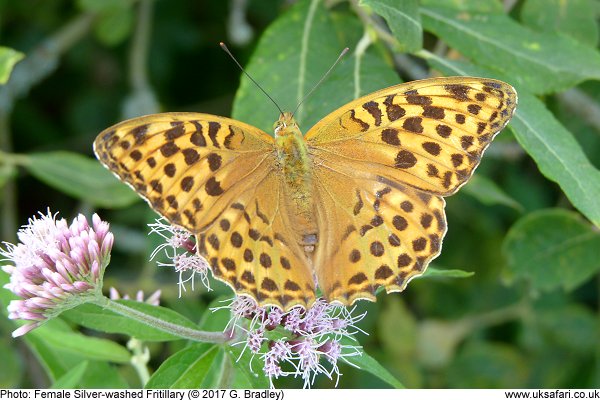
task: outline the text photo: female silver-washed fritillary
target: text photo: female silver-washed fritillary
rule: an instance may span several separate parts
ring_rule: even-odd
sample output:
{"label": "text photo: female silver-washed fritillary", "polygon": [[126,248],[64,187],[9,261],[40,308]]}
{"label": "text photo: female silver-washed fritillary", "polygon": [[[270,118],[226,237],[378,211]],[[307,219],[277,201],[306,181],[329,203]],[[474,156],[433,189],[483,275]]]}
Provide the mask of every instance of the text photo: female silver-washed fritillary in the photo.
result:
{"label": "text photo: female silver-washed fritillary", "polygon": [[291,113],[282,113],[275,125],[274,138],[257,128],[236,120],[202,113],[161,113],[127,120],[101,132],[94,143],[95,154],[102,163],[146,200],[153,209],[172,223],[195,234],[197,252],[208,261],[215,277],[230,285],[238,294],[253,296],[261,306],[272,305],[287,310],[297,305],[306,307],[314,303],[317,288],[326,300],[349,305],[359,299],[375,300],[375,291],[382,286],[389,293],[403,290],[411,278],[422,274],[431,260],[439,254],[446,230],[445,197],[454,194],[471,177],[486,148],[512,117],[517,103],[517,94],[510,85],[493,79],[466,77],[430,78],[401,84],[380,90],[355,100],[330,113],[303,136]]}

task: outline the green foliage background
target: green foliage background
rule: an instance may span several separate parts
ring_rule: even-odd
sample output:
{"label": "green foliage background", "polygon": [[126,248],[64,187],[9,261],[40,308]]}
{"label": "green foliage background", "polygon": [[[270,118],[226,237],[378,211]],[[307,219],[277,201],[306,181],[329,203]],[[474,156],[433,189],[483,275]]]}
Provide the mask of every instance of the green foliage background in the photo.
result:
{"label": "green foliage background", "polygon": [[[206,328],[221,329],[224,317],[205,318],[208,304],[228,289],[214,282],[215,292],[189,291],[178,299],[176,274],[147,260],[158,239],[147,236],[147,224],[156,217],[147,206],[92,159],[91,143],[99,131],[125,118],[160,111],[196,111],[234,117],[269,131],[278,113],[264,95],[244,77],[217,44],[225,40],[247,70],[284,109],[292,109],[325,72],[346,45],[350,53],[296,114],[304,131],[330,111],[356,97],[385,86],[435,75],[473,75],[499,78],[516,86],[520,104],[510,126],[494,142],[472,181],[447,203],[449,230],[434,273],[412,282],[403,294],[380,295],[377,303],[359,303],[358,310],[369,312],[359,327],[370,334],[358,336],[367,353],[408,388],[600,387],[600,103],[599,0],[451,0],[249,1],[245,9],[239,1],[0,0],[0,175],[1,239],[14,243],[16,230],[32,215],[49,207],[67,218],[96,211],[110,223],[117,239],[105,282],[125,293],[163,291],[162,304]],[[0,369],[0,387],[140,387],[127,350],[106,338],[125,344],[126,336],[112,334],[93,338],[79,334],[76,323],[94,329],[93,311],[82,308],[16,341],[9,336],[15,325],[4,317],[0,319],[0,364],[15,366]],[[141,335],[151,349],[153,375],[147,387],[215,386],[224,357],[237,356],[205,344],[188,345],[132,325],[118,331]],[[395,384],[372,362],[363,371],[344,365],[339,387],[376,388]],[[268,383],[238,370],[232,385],[262,387]],[[277,387],[299,387],[301,382],[281,379]],[[0,290],[3,312],[11,298],[7,290]],[[319,378],[315,387],[332,387],[334,382]],[[8,276],[0,271],[0,283],[5,284]]]}

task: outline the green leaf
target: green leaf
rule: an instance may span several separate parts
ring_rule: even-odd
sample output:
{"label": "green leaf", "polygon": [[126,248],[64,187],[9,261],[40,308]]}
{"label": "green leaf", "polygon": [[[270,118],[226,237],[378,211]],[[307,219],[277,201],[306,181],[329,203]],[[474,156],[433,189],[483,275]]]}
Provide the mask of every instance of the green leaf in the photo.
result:
{"label": "green leaf", "polygon": [[114,46],[122,42],[129,35],[133,28],[134,16],[134,10],[131,8],[117,8],[102,15],[95,24],[95,33],[98,39],[104,44],[108,46]]}
{"label": "green leaf", "polygon": [[15,177],[17,173],[17,169],[14,165],[4,164],[5,165],[0,165],[0,190],[4,187],[7,182]]}
{"label": "green leaf", "polygon": [[106,362],[94,361],[96,362],[90,362],[79,384],[79,387],[84,388],[88,388],[99,389],[103,388],[110,389],[116,389],[127,388],[129,387],[119,370]]}
{"label": "green leaf", "polygon": [[481,342],[476,342],[465,345],[448,368],[448,381],[451,388],[490,388],[497,389],[511,387],[525,387],[528,374],[526,356],[510,345]]}
{"label": "green leaf", "polygon": [[[543,175],[547,178],[559,184],[561,188],[574,206],[596,225],[600,227],[600,209],[597,205],[597,201],[600,197],[600,171],[591,164],[580,146],[570,133],[538,99],[518,87],[519,104],[510,125],[518,142],[534,160]],[[499,74],[492,73],[484,68],[458,62],[442,59],[428,52],[425,57],[431,64],[448,74],[492,77],[507,81],[506,77]]]}
{"label": "green leaf", "polygon": [[600,233],[591,226],[576,213],[560,209],[549,209],[531,213],[518,220],[510,229],[503,244],[503,252],[507,260],[507,267],[515,279],[528,279],[534,287],[540,290],[550,290],[562,287],[567,290],[575,289],[600,270],[600,260],[597,255],[600,247]]}
{"label": "green leaf", "polygon": [[8,368],[0,368],[0,388],[15,388],[19,386],[24,375],[24,363],[21,356],[18,351],[18,347],[15,344],[14,340],[10,337],[2,337],[0,340],[0,354],[2,354],[2,364],[11,366]]}
{"label": "green leaf", "polygon": [[[360,38],[355,36],[362,26],[354,16],[340,16],[324,9],[323,2],[312,0],[298,2],[268,28],[262,36],[246,69],[284,110],[292,111],[331,66],[342,49],[347,46],[353,49]],[[383,53],[372,47],[362,54],[348,54],[329,76],[302,105],[295,115],[301,129],[307,130],[329,112],[361,95],[399,82],[397,75]],[[243,77],[233,105],[233,118],[255,125],[270,134],[278,113],[273,106],[249,79]]]}
{"label": "green leaf", "polygon": [[135,202],[139,197],[116,178],[98,162],[75,153],[59,151],[60,152],[37,153],[29,154],[24,165],[35,177],[53,187],[77,198],[85,200],[96,206],[107,208],[125,207]]}
{"label": "green leaf", "polygon": [[394,388],[401,389],[405,386],[399,381],[376,360],[368,354],[366,352],[362,347],[355,342],[345,337],[341,341],[341,345],[347,345],[356,347],[361,353],[361,355],[349,357],[347,361],[340,359],[349,365],[357,367],[377,377]]}
{"label": "green leaf", "polygon": [[449,8],[458,11],[503,15],[504,11],[502,3],[496,0],[420,0],[422,6],[426,6],[434,8],[442,7],[445,8]]}
{"label": "green leaf", "polygon": [[475,273],[472,271],[466,271],[458,269],[441,269],[433,266],[429,266],[423,275],[416,277],[419,278],[467,278],[472,277]]}
{"label": "green leaf", "polygon": [[15,64],[25,57],[23,53],[22,53],[7,47],[0,46],[0,85],[5,84],[8,80]]}
{"label": "green leaf", "polygon": [[88,367],[89,363],[88,361],[84,361],[79,364],[70,370],[53,383],[50,387],[50,389],[72,389],[79,386],[78,385],[82,379]]}
{"label": "green leaf", "polygon": [[507,206],[513,208],[518,211],[523,212],[524,210],[523,206],[504,192],[501,188],[488,178],[479,174],[475,174],[469,181],[469,183],[462,189],[464,193],[468,194],[475,198],[484,204],[489,205],[493,205],[498,204]]}
{"label": "green leaf", "polygon": [[[181,338],[127,317],[114,313],[114,312],[92,304],[85,304],[60,314],[64,317],[73,322],[89,328],[108,333],[119,333],[128,335],[144,341],[161,341],[180,340]],[[118,300],[117,302],[144,313],[173,324],[195,329],[197,328],[195,324],[180,314],[170,309],[129,300]]]}
{"label": "green leaf", "polygon": [[61,356],[60,352],[51,346],[48,345],[43,339],[30,334],[24,336],[24,340],[27,344],[29,349],[30,349],[49,377],[53,381],[64,375],[68,371],[68,367],[64,364],[64,360]]}
{"label": "green leaf", "polygon": [[404,52],[414,52],[422,49],[423,39],[423,34],[419,12],[419,4],[417,0],[407,0],[400,2],[396,0],[361,0],[359,4],[370,8],[385,19],[395,38],[399,41],[400,45],[399,51]]}
{"label": "green leaf", "polygon": [[600,54],[592,48],[583,45],[568,37],[556,34],[535,32],[517,23],[506,15],[474,13],[445,8],[449,4],[444,1],[435,1],[432,5],[421,8],[422,21],[425,29],[439,36],[448,44],[476,63],[501,72],[511,77],[515,84],[536,94],[553,93],[570,87],[587,79],[600,79]]}
{"label": "green leaf", "polygon": [[107,13],[112,11],[116,9],[123,9],[131,7],[136,0],[78,0],[77,2],[80,9],[84,11],[98,13]]}
{"label": "green leaf", "polygon": [[511,123],[516,138],[519,143],[535,161],[542,174],[547,178],[558,183],[573,205],[579,210],[597,226],[600,227],[600,208],[597,203],[600,198],[600,171],[591,164],[580,146],[571,134],[538,99],[522,91],[519,95],[519,104],[515,115]]}
{"label": "green leaf", "polygon": [[216,345],[204,343],[198,343],[190,346],[176,353],[163,362],[156,372],[152,376],[144,388],[151,389],[156,389],[160,388],[171,389],[188,389],[204,387],[203,382],[209,373],[211,369],[218,367],[214,362],[220,348]]}
{"label": "green leaf", "polygon": [[598,335],[600,325],[596,316],[588,308],[575,304],[571,304],[561,307],[553,307],[537,311],[535,320],[544,332],[546,336],[559,346],[582,355],[590,354],[594,352],[598,343]]}
{"label": "green leaf", "polygon": [[520,12],[521,20],[529,26],[535,29],[548,32],[559,32],[570,36],[582,43],[594,48],[598,42],[598,30],[597,17],[591,0],[571,0],[567,1],[559,0],[526,0],[523,5]]}
{"label": "green leaf", "polygon": [[236,374],[242,376],[234,381],[236,388],[269,389],[270,385],[269,381],[264,373],[257,373],[262,371],[264,363],[261,366],[261,361],[260,357],[256,357],[247,349],[243,350],[245,344],[241,344],[236,346],[227,346],[226,350],[235,370]]}
{"label": "green leaf", "polygon": [[87,336],[77,333],[53,329],[49,325],[45,325],[32,331],[29,335],[35,336],[49,345],[63,352],[70,352],[86,359],[108,361],[118,363],[129,363],[131,356],[128,350],[113,341],[97,338]]}

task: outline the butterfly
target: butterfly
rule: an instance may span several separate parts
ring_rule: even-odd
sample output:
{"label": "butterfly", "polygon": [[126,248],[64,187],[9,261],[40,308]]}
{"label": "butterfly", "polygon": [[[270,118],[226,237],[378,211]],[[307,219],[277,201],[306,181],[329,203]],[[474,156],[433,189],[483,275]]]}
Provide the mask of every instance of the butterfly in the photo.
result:
{"label": "butterfly", "polygon": [[385,88],[350,102],[327,115],[303,136],[291,113],[282,113],[274,127],[274,137],[248,124],[233,119],[201,113],[181,112],[154,114],[128,120],[102,131],[93,143],[96,157],[120,179],[132,187],[158,214],[195,235],[197,253],[208,261],[215,277],[231,286],[238,294],[251,296],[262,306],[269,305],[288,310],[297,305],[308,307],[315,301],[317,289],[327,301],[349,305],[360,299],[375,301],[376,290],[382,286],[388,292],[402,291],[411,279],[423,273],[431,260],[438,256],[447,229],[444,197],[453,194],[469,180],[491,141],[508,123],[517,106],[517,94],[510,85],[493,79],[466,77],[447,77],[421,80]]}

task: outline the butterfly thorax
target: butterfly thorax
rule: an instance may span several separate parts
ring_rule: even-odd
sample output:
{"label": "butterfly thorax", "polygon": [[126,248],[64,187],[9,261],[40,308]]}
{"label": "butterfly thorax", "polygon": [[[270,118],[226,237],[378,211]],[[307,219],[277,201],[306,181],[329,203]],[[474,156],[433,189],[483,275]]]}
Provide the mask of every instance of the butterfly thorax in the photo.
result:
{"label": "butterfly thorax", "polygon": [[294,211],[292,224],[296,227],[298,232],[304,235],[315,233],[313,213],[312,188],[312,162],[309,156],[306,142],[300,130],[291,113],[285,111],[274,125],[278,162],[283,174],[286,190],[286,195]]}

